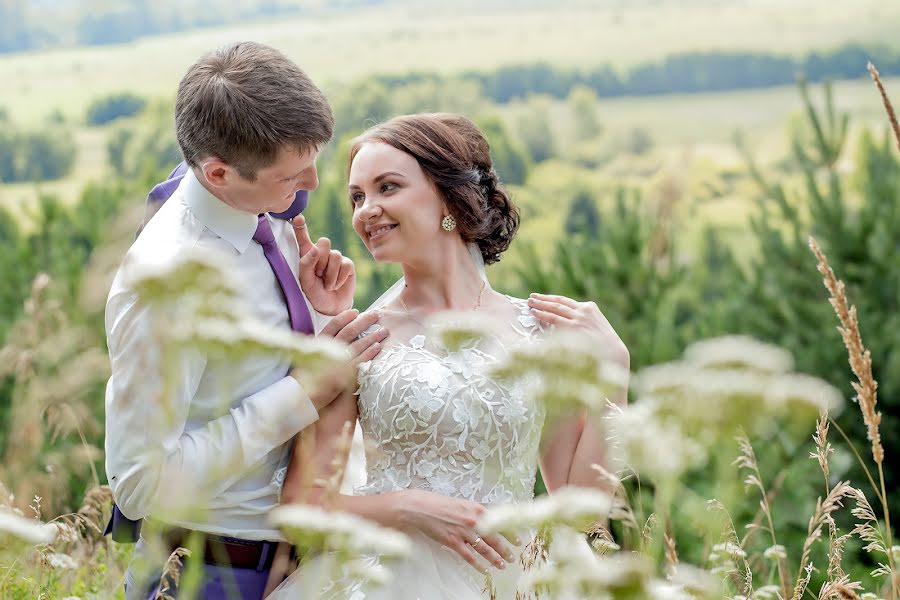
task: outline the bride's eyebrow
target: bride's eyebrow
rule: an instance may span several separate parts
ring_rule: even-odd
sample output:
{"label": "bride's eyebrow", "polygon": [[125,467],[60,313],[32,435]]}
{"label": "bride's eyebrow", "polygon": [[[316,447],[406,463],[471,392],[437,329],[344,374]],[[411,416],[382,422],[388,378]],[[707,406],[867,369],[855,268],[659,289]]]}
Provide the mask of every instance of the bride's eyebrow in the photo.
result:
{"label": "bride's eyebrow", "polygon": [[[397,172],[390,171],[381,174],[377,176],[373,179],[373,183],[377,184],[384,179],[391,177],[395,177],[406,178],[401,173]],[[348,189],[360,189],[359,185],[352,183],[348,184]]]}
{"label": "bride's eyebrow", "polygon": [[392,176],[397,177],[403,178],[404,177],[401,173],[390,171],[379,175],[374,179],[374,183],[378,183],[384,179]]}

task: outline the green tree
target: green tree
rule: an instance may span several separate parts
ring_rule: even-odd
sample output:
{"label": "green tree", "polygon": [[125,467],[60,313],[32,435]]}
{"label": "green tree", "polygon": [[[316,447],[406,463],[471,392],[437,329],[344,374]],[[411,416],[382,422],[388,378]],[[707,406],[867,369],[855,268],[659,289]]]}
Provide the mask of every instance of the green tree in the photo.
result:
{"label": "green tree", "polygon": [[556,151],[554,133],[550,124],[549,113],[550,101],[544,97],[534,97],[529,102],[526,113],[519,118],[517,132],[528,152],[533,162],[537,163],[545,161],[555,155]]}
{"label": "green tree", "polygon": [[18,179],[16,153],[16,140],[14,135],[8,131],[0,130],[0,182],[13,182]]}
{"label": "green tree", "polygon": [[581,141],[592,139],[600,134],[601,128],[597,114],[597,94],[591,89],[581,84],[572,88],[567,101],[573,113],[576,140]]}
{"label": "green tree", "polygon": [[673,359],[678,356],[684,346],[682,325],[696,316],[696,306],[688,283],[687,269],[676,261],[675,242],[669,237],[660,235],[665,230],[659,216],[644,204],[639,193],[621,189],[616,192],[613,207],[598,213],[596,232],[590,232],[588,220],[573,221],[573,235],[563,237],[553,247],[548,258],[532,244],[522,247],[526,268],[518,269],[519,293],[541,292],[566,295],[579,300],[591,300],[596,302],[629,349],[633,368]]}
{"label": "green tree", "polygon": [[86,122],[90,125],[102,125],[124,117],[132,116],[142,111],[146,105],[146,100],[134,94],[125,92],[111,95],[96,99],[89,105],[86,115]]}
{"label": "green tree", "polygon": [[[750,170],[762,193],[759,213],[752,220],[752,231],[760,248],[743,274],[746,283],[734,291],[741,296],[728,318],[733,327],[791,350],[796,358],[798,370],[819,375],[845,391],[848,398],[853,396],[846,354],[836,328],[837,323],[807,244],[808,235],[815,236],[838,276],[845,282],[849,300],[857,306],[862,338],[872,352],[874,376],[878,382],[879,407],[883,415],[881,432],[896,432],[900,426],[900,290],[900,167],[889,134],[879,141],[867,132],[860,137],[856,172],[847,177],[836,166],[846,146],[848,118],[835,109],[830,85],[824,86],[824,106],[816,108],[804,83],[800,87],[804,104],[805,126],[796,130],[791,138],[792,156],[803,182],[798,190],[772,180],[758,168],[749,153],[745,151]],[[900,470],[890,461],[885,461],[885,475],[895,526],[900,520]],[[865,433],[857,410],[851,407],[839,420],[865,447]],[[900,436],[883,435],[885,456],[900,456]]]}
{"label": "green tree", "polygon": [[114,172],[121,174],[126,174],[126,152],[130,143],[134,137],[134,131],[122,128],[116,130],[110,137],[107,143],[107,153],[108,161]]}
{"label": "green tree", "polygon": [[478,125],[484,134],[489,143],[494,166],[502,181],[510,184],[521,185],[525,183],[530,168],[528,154],[512,138],[500,118],[495,116],[490,116],[478,120]]}
{"label": "green tree", "polygon": [[564,230],[568,235],[576,235],[581,234],[593,239],[599,234],[601,217],[594,197],[587,189],[578,189],[574,195],[565,221]]}
{"label": "green tree", "polygon": [[58,179],[67,175],[73,166],[77,152],[77,148],[71,134],[64,130],[55,129],[51,131],[44,131],[32,132],[20,135],[16,144],[19,155],[19,162],[18,179],[26,181],[42,181]]}

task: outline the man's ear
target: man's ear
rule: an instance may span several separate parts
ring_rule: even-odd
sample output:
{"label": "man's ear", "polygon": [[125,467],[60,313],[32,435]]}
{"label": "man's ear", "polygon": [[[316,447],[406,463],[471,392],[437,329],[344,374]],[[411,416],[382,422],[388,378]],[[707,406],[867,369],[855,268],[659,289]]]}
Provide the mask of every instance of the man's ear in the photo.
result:
{"label": "man's ear", "polygon": [[221,160],[217,158],[209,158],[201,162],[200,169],[207,182],[212,186],[220,188],[225,186],[236,174],[232,168]]}

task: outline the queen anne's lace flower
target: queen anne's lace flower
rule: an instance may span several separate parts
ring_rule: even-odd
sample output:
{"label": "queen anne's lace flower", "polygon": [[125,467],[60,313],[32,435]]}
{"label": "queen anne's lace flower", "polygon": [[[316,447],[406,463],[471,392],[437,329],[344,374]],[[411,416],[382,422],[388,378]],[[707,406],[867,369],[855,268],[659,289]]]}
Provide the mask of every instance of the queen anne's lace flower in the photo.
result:
{"label": "queen anne's lace flower", "polygon": [[3,540],[9,536],[34,545],[51,543],[56,537],[59,530],[53,524],[47,524],[15,514],[9,511],[0,509],[0,540]]}

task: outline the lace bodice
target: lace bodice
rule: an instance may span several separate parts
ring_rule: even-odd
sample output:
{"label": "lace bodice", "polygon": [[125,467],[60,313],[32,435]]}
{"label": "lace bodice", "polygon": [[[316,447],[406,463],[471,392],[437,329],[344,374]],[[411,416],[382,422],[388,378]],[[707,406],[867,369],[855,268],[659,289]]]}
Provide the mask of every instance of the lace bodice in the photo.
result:
{"label": "lace bodice", "polygon": [[490,371],[514,345],[533,343],[542,327],[523,300],[507,297],[509,302],[489,318],[498,324],[497,330],[478,342],[451,353],[426,336],[424,327],[403,313],[383,311],[381,320],[391,333],[382,352],[375,359],[360,366],[358,400],[360,425],[366,442],[367,484],[356,490],[355,494],[371,494],[411,488],[422,489],[488,504],[518,501],[532,498],[538,459],[538,446],[544,414],[526,393],[527,383],[497,380]]}

